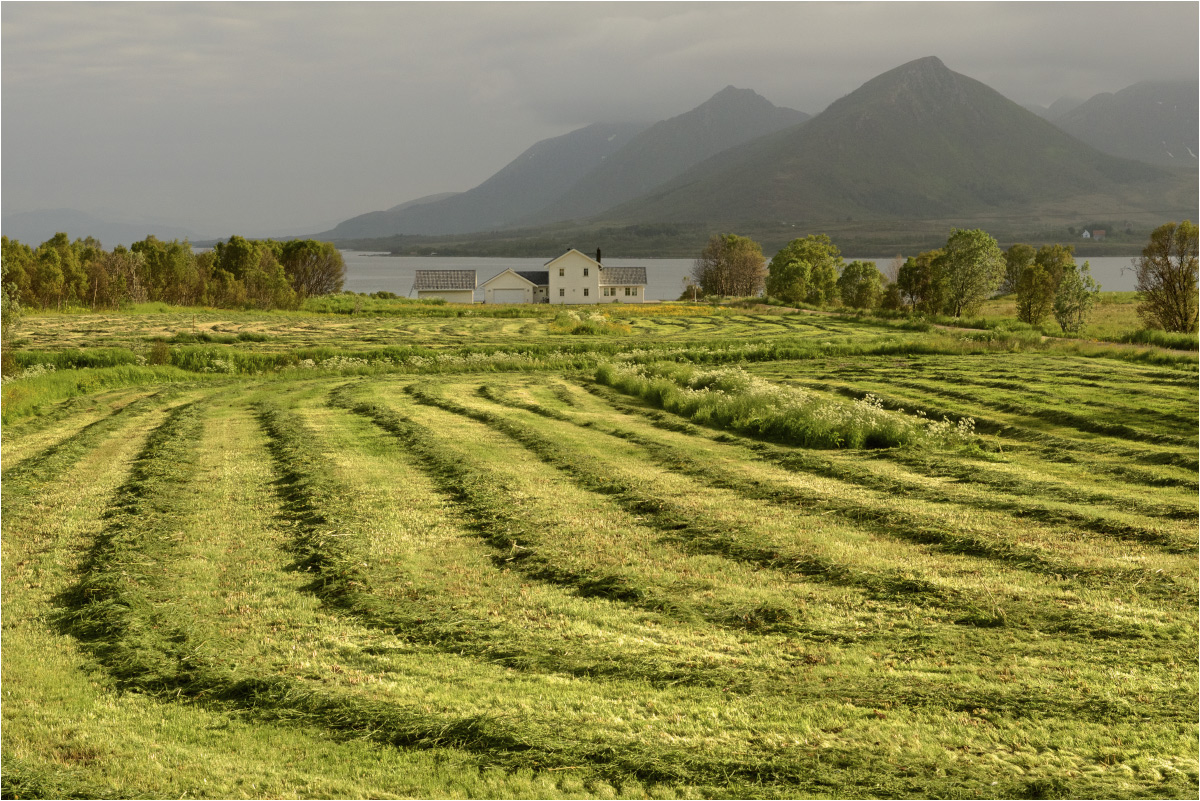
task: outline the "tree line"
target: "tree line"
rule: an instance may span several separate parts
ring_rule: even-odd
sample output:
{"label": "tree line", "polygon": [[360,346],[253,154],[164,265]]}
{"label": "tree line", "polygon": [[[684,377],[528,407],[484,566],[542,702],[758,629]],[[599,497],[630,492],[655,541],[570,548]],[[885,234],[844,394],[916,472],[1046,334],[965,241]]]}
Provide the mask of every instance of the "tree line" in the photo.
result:
{"label": "tree line", "polygon": [[149,301],[228,308],[292,309],[308,298],[342,291],[346,267],[340,253],[331,243],[312,240],[251,240],[235,235],[210,250],[196,254],[188,241],[161,241],[152,235],[127,247],[118,246],[109,252],[92,237],[72,240],[61,232],[36,248],[2,237],[2,282],[6,301],[37,309],[84,307],[102,309]]}
{"label": "tree line", "polygon": [[[693,286],[684,292],[682,299],[701,296],[765,296],[784,303],[824,307],[838,304],[855,309],[901,310],[916,314],[958,317],[975,313],[983,302],[998,292],[1015,293],[1019,320],[1036,326],[1052,315],[1066,333],[1078,333],[1085,325],[1100,287],[1091,277],[1089,263],[1075,264],[1073,246],[1015,244],[1003,252],[994,238],[981,230],[952,229],[945,245],[894,264],[892,281],[884,277],[874,262],[856,261],[845,263],[837,246],[823,233],[792,240],[767,263],[760,246],[748,238],[732,234],[713,235],[693,265]],[[1187,332],[1197,331],[1197,226],[1187,221],[1165,224],[1154,231],[1136,266],[1140,316],[1147,328]]]}

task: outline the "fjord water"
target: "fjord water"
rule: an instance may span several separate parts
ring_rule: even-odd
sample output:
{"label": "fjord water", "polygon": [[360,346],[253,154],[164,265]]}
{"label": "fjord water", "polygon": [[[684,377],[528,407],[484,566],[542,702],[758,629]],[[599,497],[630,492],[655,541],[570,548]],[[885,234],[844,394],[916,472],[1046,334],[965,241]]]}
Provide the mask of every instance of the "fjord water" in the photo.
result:
{"label": "fjord water", "polygon": [[[506,269],[537,270],[544,268],[547,258],[433,257],[408,257],[349,250],[342,250],[347,269],[344,287],[348,291],[368,293],[386,291],[408,297],[412,289],[416,270],[450,270],[475,269],[479,285]],[[674,300],[680,296],[691,273],[693,259],[628,259],[606,258],[605,263],[614,266],[646,266],[648,284],[646,294],[647,300]],[[1128,256],[1088,257],[1093,278],[1107,291],[1132,291],[1135,287],[1135,276],[1130,267],[1132,259]],[[884,272],[895,256],[862,259],[874,262]],[[483,291],[476,291],[476,301],[483,301]],[[846,262],[854,259],[847,255]]]}

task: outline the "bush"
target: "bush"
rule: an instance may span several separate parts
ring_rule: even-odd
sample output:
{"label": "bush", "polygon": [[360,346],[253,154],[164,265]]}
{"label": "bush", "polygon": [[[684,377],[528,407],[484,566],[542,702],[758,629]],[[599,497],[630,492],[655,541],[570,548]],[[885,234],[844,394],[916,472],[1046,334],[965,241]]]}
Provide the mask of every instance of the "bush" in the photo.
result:
{"label": "bush", "polygon": [[171,364],[171,351],[166,341],[158,340],[152,346],[147,358],[148,363],[154,365],[164,365]]}

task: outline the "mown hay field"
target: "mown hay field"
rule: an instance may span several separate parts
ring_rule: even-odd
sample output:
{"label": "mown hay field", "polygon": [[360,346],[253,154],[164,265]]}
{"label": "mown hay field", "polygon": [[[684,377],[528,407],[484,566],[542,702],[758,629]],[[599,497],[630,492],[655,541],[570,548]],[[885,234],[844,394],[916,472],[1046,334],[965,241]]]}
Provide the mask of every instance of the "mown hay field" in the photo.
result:
{"label": "mown hay field", "polygon": [[1149,347],[1051,342],[991,332],[927,332],[833,317],[662,308],[580,335],[554,315],[445,317],[177,312],[33,317],[25,321],[16,357],[28,376],[3,385],[3,792],[6,797],[1188,797],[1197,796],[1197,354]]}

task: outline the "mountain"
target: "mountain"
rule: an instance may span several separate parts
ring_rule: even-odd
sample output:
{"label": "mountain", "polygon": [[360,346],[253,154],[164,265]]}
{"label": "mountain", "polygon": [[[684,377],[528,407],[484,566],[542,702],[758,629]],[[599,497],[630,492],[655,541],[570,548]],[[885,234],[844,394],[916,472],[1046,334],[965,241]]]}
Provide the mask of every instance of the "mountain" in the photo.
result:
{"label": "mountain", "polygon": [[127,246],[152,234],[162,240],[182,239],[197,240],[197,234],[179,224],[150,221],[126,221],[106,219],[93,214],[73,209],[55,209],[4,214],[0,223],[3,235],[34,247],[51,238],[58,232],[66,232],[72,240],[92,236],[109,249],[119,244]]}
{"label": "mountain", "polygon": [[1083,99],[1069,96],[1065,96],[1055,101],[1048,107],[1028,104],[1024,105],[1025,108],[1043,118],[1053,122],[1083,103]]}
{"label": "mountain", "polygon": [[1196,169],[1200,152],[1200,104],[1197,99],[1200,94],[1200,82],[1141,82],[1114,93],[1103,93],[1095,96],[1052,121],[1065,131],[1105,153],[1161,165]]}
{"label": "mountain", "polygon": [[353,218],[318,236],[335,239],[382,237],[398,234],[452,234],[496,229],[535,212],[568,189],[580,178],[622,147],[647,126],[634,123],[612,124],[597,123],[567,134],[538,142],[480,185],[468,191],[431,202],[411,202],[383,212],[375,212]]}
{"label": "mountain", "polygon": [[874,78],[809,121],[718,155],[656,190],[601,215],[603,220],[648,222],[827,221],[932,218],[963,219],[1039,213],[1068,201],[1085,210],[1146,208],[1171,203],[1194,207],[1194,179],[1188,189],[1173,175],[1151,166],[1102,154],[977,81],[949,70],[938,58],[930,57],[911,62]]}
{"label": "mountain", "polygon": [[425,196],[399,204],[384,211],[369,212],[339,223],[332,229],[316,236],[323,239],[340,239],[365,238],[379,235],[382,230],[393,231],[394,220],[401,217],[401,213],[414,207],[446,200],[459,194],[454,192],[448,192]]}
{"label": "mountain", "polygon": [[701,105],[681,115],[659,122],[639,134],[613,155],[603,161],[554,202],[522,222],[535,224],[587,217],[647,192],[719,152],[807,120],[810,116],[800,111],[775,106],[752,90],[728,86]]}

